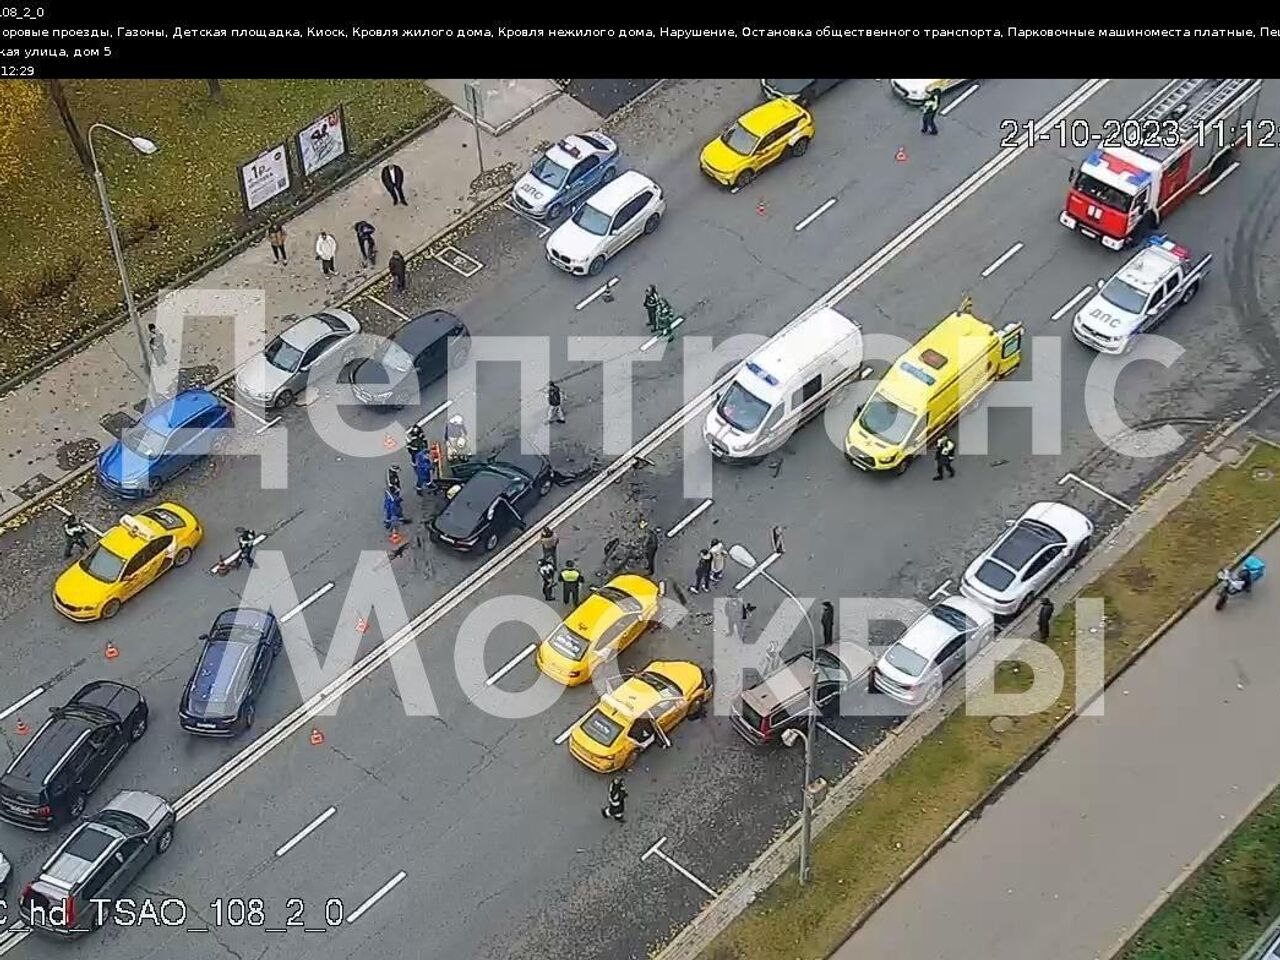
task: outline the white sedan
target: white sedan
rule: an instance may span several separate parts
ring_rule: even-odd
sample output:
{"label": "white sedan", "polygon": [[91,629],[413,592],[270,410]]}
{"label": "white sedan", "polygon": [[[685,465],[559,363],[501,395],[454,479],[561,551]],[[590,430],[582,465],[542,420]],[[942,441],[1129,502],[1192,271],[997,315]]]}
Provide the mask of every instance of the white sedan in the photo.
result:
{"label": "white sedan", "polygon": [[1040,502],[1033,505],[984,551],[965,570],[960,587],[962,594],[980,604],[999,618],[1010,619],[1019,614],[1070,565],[1080,560],[1089,549],[1094,526],[1087,516],[1067,505],[1059,502]]}
{"label": "white sedan", "polygon": [[946,93],[960,85],[970,82],[965,79],[891,79],[890,84],[894,92],[909,103],[918,104],[923,103],[930,93],[936,90],[941,95]]}
{"label": "white sedan", "polygon": [[665,201],[661,188],[652,180],[636,171],[628,171],[618,176],[583,202],[569,219],[551,234],[546,243],[546,255],[549,262],[560,269],[576,275],[598,275],[606,262],[640,235],[654,233],[665,210]]}

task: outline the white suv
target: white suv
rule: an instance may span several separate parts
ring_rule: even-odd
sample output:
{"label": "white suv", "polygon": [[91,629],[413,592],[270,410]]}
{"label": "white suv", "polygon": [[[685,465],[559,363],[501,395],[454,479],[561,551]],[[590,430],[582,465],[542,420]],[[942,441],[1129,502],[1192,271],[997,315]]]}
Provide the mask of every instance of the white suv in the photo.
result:
{"label": "white suv", "polygon": [[621,174],[582,203],[568,220],[552,233],[546,244],[547,259],[555,266],[571,274],[595,276],[600,273],[607,261],[633,240],[656,229],[665,210],[665,201],[661,189],[654,181],[634,170]]}

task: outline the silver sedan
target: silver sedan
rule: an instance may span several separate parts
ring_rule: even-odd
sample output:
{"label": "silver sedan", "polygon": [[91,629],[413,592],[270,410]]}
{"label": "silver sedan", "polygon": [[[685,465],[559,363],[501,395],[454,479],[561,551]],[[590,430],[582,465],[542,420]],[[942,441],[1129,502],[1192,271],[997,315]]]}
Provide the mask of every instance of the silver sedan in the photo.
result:
{"label": "silver sedan", "polygon": [[359,322],[350,312],[336,308],[328,309],[300,320],[269,342],[264,350],[241,367],[235,377],[236,391],[244,398],[268,409],[288,407],[306,386],[313,375],[323,370],[332,370],[340,359],[351,359],[343,349],[361,329]]}

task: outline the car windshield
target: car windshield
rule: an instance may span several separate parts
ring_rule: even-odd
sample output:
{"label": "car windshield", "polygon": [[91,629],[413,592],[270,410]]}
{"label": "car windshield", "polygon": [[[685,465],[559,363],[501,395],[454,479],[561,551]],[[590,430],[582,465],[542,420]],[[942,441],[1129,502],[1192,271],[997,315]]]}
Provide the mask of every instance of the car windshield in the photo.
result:
{"label": "car windshield", "polygon": [[190,704],[194,712],[204,715],[226,715],[234,712],[251,664],[253,647],[249,644],[232,641],[215,641],[208,644],[196,670],[190,697]]}
{"label": "car windshield", "polygon": [[915,414],[902,408],[882,395],[876,393],[865,405],[859,419],[860,426],[867,432],[891,445],[901,444],[906,438],[917,419]]}
{"label": "car windshield", "polygon": [[264,356],[268,363],[286,372],[293,372],[297,371],[303,353],[278,336],[268,344],[264,350]]}
{"label": "car windshield", "polygon": [[760,426],[771,409],[770,405],[750,392],[739,383],[735,381],[723,397],[717,409],[718,415],[732,427],[742,432],[752,432]]}
{"label": "car windshield", "polygon": [[562,187],[569,171],[564,167],[551,160],[548,156],[544,155],[531,167],[531,173],[542,183],[554,189],[558,189]]}
{"label": "car windshield", "polygon": [[548,644],[561,655],[572,661],[580,661],[588,648],[588,640],[562,622],[547,640]]}
{"label": "car windshield", "polygon": [[748,156],[753,153],[760,138],[749,132],[739,121],[724,131],[721,136],[722,143],[735,153],[744,156]]}
{"label": "car windshield", "polygon": [[889,647],[884,656],[886,662],[900,672],[911,677],[919,677],[923,674],[928,664],[926,659],[903,644],[895,643]]}
{"label": "car windshield", "polygon": [[1147,295],[1143,292],[1117,277],[1113,277],[1103,287],[1101,291],[1102,298],[1115,307],[1130,314],[1141,314],[1146,305]]}
{"label": "car windshield", "polygon": [[660,694],[678,699],[683,695],[678,685],[664,676],[653,671],[646,670],[639,673],[638,678],[647,684]]}
{"label": "car windshield", "polygon": [[606,585],[597,591],[599,596],[609,601],[622,610],[631,613],[639,613],[643,608],[642,602],[638,599],[625,591],[611,585]]}
{"label": "car windshield", "polygon": [[842,680],[845,675],[845,668],[839,658],[829,650],[818,649],[816,660],[821,677],[826,680]]}
{"label": "car windshield", "polygon": [[1015,573],[1003,565],[992,560],[987,560],[979,568],[975,577],[983,584],[996,590],[1001,591],[1008,587],[1015,577]]}
{"label": "car windshield", "polygon": [[375,359],[387,372],[406,373],[412,368],[413,361],[408,352],[393,341],[388,341]]}
{"label": "car windshield", "polygon": [[603,236],[607,234],[611,223],[611,218],[587,202],[577,210],[573,217],[573,222],[583,230],[597,236]]}
{"label": "car windshield", "polygon": [[597,708],[583,721],[581,727],[585,735],[600,745],[607,747],[615,743],[622,731],[622,726]]}
{"label": "car windshield", "polygon": [[1076,189],[1087,196],[1111,208],[1124,212],[1129,210],[1134,200],[1134,196],[1125,192],[1083,172],[1077,175],[1075,185]]}
{"label": "car windshield", "polygon": [[118,580],[125,563],[124,559],[108,550],[99,543],[80,561],[79,565],[83,571],[98,580],[105,583],[113,583]]}
{"label": "car windshield", "polygon": [[163,451],[165,443],[165,437],[147,425],[140,423],[122,432],[121,437],[122,443],[131,450],[143,457],[149,459],[153,459],[159,456]]}
{"label": "car windshield", "polygon": [[932,615],[957,631],[966,632],[975,628],[977,624],[962,612],[944,603],[940,603],[930,611]]}

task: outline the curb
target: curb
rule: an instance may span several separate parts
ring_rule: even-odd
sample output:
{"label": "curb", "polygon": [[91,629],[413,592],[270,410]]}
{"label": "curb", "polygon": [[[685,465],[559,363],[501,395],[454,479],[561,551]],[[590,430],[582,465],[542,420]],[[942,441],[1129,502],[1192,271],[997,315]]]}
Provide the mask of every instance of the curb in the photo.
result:
{"label": "curb", "polygon": [[[340,190],[406,144],[444,121],[452,111],[452,105],[447,102],[445,106],[428,116],[412,129],[350,169],[322,190],[298,203],[287,211],[288,219],[293,219]],[[70,343],[51,353],[36,364],[0,382],[0,397],[38,377],[67,358],[81,351],[103,336],[129,320],[127,309],[96,325]],[[229,246],[219,251],[191,270],[162,285],[160,289],[135,302],[140,315],[153,307],[165,290],[186,286],[215,269],[265,237],[267,227],[265,223],[245,234]],[[282,222],[285,214],[283,210],[279,212]]]}
{"label": "curb", "polygon": [[563,88],[549,92],[512,117],[495,127],[484,120],[475,118],[460,106],[456,104],[451,104],[451,111],[469,123],[475,124],[483,131],[494,137],[500,136],[541,109],[552,101],[565,94]]}

